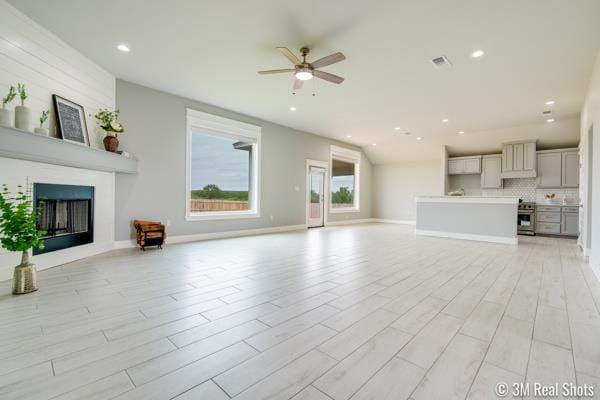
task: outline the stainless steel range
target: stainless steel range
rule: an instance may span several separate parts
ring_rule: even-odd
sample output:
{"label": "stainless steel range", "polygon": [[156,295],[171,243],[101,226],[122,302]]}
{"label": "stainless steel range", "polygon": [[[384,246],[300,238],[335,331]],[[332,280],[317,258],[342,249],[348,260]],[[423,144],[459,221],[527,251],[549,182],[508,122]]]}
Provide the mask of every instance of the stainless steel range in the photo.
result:
{"label": "stainless steel range", "polygon": [[517,231],[518,234],[525,235],[535,235],[536,212],[535,209],[536,203],[532,202],[520,202],[518,206]]}

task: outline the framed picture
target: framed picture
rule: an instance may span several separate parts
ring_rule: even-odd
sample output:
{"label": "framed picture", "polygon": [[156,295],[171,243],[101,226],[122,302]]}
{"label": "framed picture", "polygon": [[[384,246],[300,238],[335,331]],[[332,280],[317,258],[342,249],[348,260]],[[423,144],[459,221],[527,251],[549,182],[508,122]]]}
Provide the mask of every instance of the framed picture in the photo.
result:
{"label": "framed picture", "polygon": [[58,133],[63,140],[84,145],[89,146],[89,140],[85,116],[83,107],[69,100],[63,98],[57,95],[53,95],[53,100],[58,130]]}

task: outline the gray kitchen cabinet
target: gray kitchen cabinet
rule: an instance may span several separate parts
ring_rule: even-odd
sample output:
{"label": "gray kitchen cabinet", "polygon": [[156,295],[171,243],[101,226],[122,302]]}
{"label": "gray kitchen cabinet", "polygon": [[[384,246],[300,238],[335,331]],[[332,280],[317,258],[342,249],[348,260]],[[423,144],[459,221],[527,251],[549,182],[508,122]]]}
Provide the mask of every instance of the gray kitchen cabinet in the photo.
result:
{"label": "gray kitchen cabinet", "polygon": [[579,236],[579,216],[578,212],[567,212],[563,209],[562,215],[561,226],[561,234],[571,236]]}
{"label": "gray kitchen cabinet", "polygon": [[468,157],[456,157],[448,159],[448,175],[475,174],[481,174],[481,156],[470,156]]}
{"label": "gray kitchen cabinet", "polygon": [[487,189],[502,188],[502,180],[501,176],[502,168],[502,155],[491,155],[487,156],[483,156],[482,161],[481,186],[482,189]]}
{"label": "gray kitchen cabinet", "polygon": [[448,174],[451,175],[457,175],[462,173],[463,168],[463,164],[462,160],[449,159],[448,162]]}
{"label": "gray kitchen cabinet", "polygon": [[538,205],[536,208],[536,233],[541,234],[568,236],[579,236],[579,226],[578,207],[572,206],[548,205]]}
{"label": "gray kitchen cabinet", "polygon": [[537,186],[540,188],[575,188],[579,186],[579,154],[577,149],[559,149],[557,150],[550,150],[537,152]]}
{"label": "gray kitchen cabinet", "polygon": [[522,171],[524,168],[524,144],[522,143],[518,143],[511,146],[513,146],[513,171]]}
{"label": "gray kitchen cabinet", "polygon": [[503,146],[502,161],[502,172],[509,172],[513,171],[513,164],[514,146],[511,144],[504,144]]}
{"label": "gray kitchen cabinet", "polygon": [[562,169],[562,157],[560,152],[554,153],[537,153],[537,186],[541,188],[548,188],[561,187],[562,177],[561,173]]}
{"label": "gray kitchen cabinet", "polygon": [[529,142],[524,144],[523,163],[523,170],[536,170],[536,142]]}
{"label": "gray kitchen cabinet", "polygon": [[562,176],[561,183],[562,187],[579,187],[579,153],[576,151],[571,151],[569,152],[562,152]]}
{"label": "gray kitchen cabinet", "polygon": [[536,177],[536,141],[520,141],[518,142],[503,143],[502,162],[502,178],[521,178]]}

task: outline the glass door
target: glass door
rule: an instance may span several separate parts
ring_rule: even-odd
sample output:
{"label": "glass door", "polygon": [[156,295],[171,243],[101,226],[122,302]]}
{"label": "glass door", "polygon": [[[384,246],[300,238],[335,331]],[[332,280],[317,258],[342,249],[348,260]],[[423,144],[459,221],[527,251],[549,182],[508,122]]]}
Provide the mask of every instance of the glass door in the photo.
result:
{"label": "glass door", "polygon": [[324,226],[324,202],[325,180],[325,169],[320,167],[311,166],[309,167],[308,192],[307,200],[308,204],[308,222],[307,220],[308,227],[319,227]]}

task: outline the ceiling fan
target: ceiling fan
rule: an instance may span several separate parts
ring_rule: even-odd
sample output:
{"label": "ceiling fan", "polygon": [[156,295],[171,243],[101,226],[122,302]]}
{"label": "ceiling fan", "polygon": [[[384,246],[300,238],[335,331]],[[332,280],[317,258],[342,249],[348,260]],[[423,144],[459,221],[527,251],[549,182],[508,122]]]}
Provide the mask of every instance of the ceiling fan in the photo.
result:
{"label": "ceiling fan", "polygon": [[293,89],[296,90],[302,88],[303,82],[313,78],[313,76],[336,84],[341,84],[344,80],[344,78],[327,72],[321,71],[318,69],[344,60],[346,57],[340,52],[334,53],[310,63],[306,62],[306,57],[310,50],[306,46],[300,49],[302,61],[286,47],[277,47],[277,50],[281,53],[294,64],[295,68],[259,71],[258,74],[273,74],[294,72],[295,78]]}

